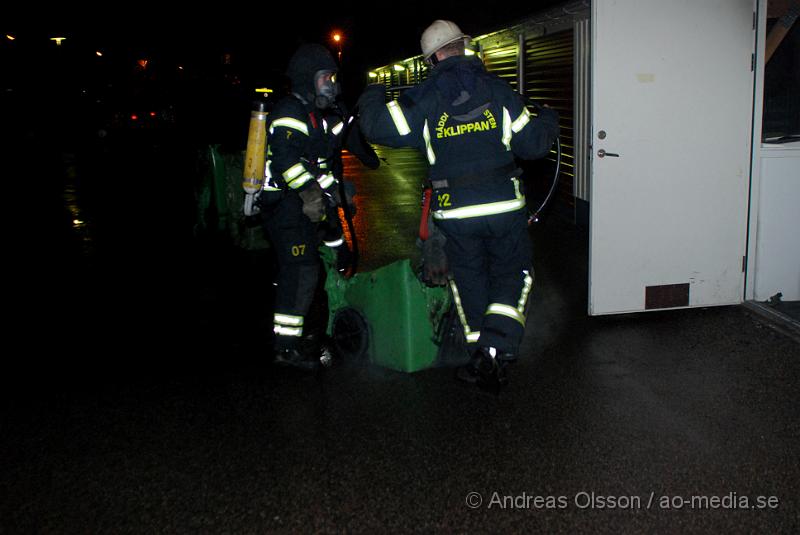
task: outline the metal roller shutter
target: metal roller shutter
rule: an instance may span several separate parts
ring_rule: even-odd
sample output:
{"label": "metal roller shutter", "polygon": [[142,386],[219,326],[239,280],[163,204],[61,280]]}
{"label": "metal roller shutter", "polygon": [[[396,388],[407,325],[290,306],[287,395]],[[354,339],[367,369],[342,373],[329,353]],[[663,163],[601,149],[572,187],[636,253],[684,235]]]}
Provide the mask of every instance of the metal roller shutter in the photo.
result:
{"label": "metal roller shutter", "polygon": [[500,47],[483,50],[483,61],[488,71],[492,72],[509,83],[516,91],[518,87],[517,65],[518,51],[518,46],[515,42],[514,44]]}
{"label": "metal roller shutter", "polygon": [[[570,207],[574,206],[575,144],[573,123],[574,113],[574,95],[573,70],[574,66],[573,47],[573,30],[568,30],[525,40],[525,58],[523,71],[525,76],[525,95],[538,102],[545,103],[558,111],[560,118],[562,154],[557,199]],[[551,152],[550,160],[555,162],[555,152]]]}

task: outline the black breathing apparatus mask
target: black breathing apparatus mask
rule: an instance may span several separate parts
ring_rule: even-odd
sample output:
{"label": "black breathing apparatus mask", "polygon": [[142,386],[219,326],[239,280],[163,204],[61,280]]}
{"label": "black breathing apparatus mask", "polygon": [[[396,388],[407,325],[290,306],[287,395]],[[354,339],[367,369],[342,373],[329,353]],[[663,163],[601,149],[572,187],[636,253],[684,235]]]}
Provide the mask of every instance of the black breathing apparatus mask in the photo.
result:
{"label": "black breathing apparatus mask", "polygon": [[[321,70],[316,72],[314,76],[315,98],[315,106],[320,109],[325,109],[331,107],[335,102],[340,93],[340,87],[337,81],[337,75],[336,71],[326,70]],[[325,79],[326,75],[330,75],[331,78]]]}

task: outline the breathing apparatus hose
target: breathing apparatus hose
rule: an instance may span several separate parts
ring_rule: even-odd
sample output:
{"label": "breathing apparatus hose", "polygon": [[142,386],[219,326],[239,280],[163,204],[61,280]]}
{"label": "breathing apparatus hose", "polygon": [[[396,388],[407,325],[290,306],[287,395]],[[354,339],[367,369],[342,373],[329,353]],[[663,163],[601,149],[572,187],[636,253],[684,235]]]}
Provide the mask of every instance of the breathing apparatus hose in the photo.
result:
{"label": "breathing apparatus hose", "polygon": [[[558,184],[560,170],[562,151],[561,143],[559,137],[556,137],[555,143],[556,149],[556,164],[551,184],[547,194],[545,198],[537,209],[529,215],[528,224],[539,222],[539,215],[549,203]],[[528,105],[538,111],[543,108],[531,98],[527,97],[526,100]]]}
{"label": "breathing apparatus hose", "polygon": [[351,276],[357,272],[359,253],[358,242],[350,208],[347,198],[344,180],[343,164],[341,161],[341,151],[356,119],[358,111],[357,106],[349,116],[346,117],[338,103],[334,103],[332,107],[342,116],[344,124],[339,143],[334,149],[333,158],[338,159],[342,170],[342,176],[337,185],[345,222],[351,239],[352,249],[352,255]]}

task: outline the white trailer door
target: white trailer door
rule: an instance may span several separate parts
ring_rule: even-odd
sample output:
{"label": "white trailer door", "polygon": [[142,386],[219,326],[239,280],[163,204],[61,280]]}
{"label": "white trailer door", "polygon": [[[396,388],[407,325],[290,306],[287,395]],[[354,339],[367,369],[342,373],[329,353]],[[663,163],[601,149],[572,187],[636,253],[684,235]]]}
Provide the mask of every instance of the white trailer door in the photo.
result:
{"label": "white trailer door", "polygon": [[592,168],[590,210],[589,313],[593,315],[671,308],[741,303],[743,294],[750,168],[753,78],[751,59],[755,46],[754,0],[592,0]]}

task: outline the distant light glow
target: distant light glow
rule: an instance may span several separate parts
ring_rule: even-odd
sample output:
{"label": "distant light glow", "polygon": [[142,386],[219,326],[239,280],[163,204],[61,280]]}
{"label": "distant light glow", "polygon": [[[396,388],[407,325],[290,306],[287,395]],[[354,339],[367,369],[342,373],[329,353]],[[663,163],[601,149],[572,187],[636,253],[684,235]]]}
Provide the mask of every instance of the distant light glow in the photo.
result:
{"label": "distant light glow", "polygon": [[134,114],[131,115],[131,120],[135,121],[138,120],[138,115]]}
{"label": "distant light glow", "polygon": [[98,57],[102,57],[103,55],[104,54],[100,51],[96,51],[95,53]]}
{"label": "distant light glow", "polygon": [[179,65],[178,68],[178,70],[184,70],[184,67]]}
{"label": "distant light glow", "polygon": [[6,33],[6,38],[11,41],[14,41],[16,38],[14,36],[7,34]]}
{"label": "distant light glow", "polygon": [[149,113],[150,117],[156,117],[156,112],[152,111]]}
{"label": "distant light glow", "polygon": [[465,55],[469,56],[474,55],[475,55],[475,51],[471,49],[467,48],[465,50]]}
{"label": "distant light glow", "polygon": [[378,74],[374,72],[369,72],[368,74],[369,78],[377,78],[378,76]]}
{"label": "distant light glow", "polygon": [[269,88],[257,88],[256,87],[255,92],[260,93],[266,93],[268,94],[273,92],[273,90]]}
{"label": "distant light glow", "polygon": [[72,223],[76,226],[79,226],[84,224],[84,221],[83,221],[79,219],[73,219]]}
{"label": "distant light glow", "polygon": [[404,66],[397,64],[394,65],[394,70],[400,72],[405,71],[406,69]]}
{"label": "distant light glow", "polygon": [[61,46],[62,42],[67,38],[63,37],[54,37],[49,39],[55,42],[57,46]]}
{"label": "distant light glow", "polygon": [[337,32],[333,34],[333,40],[338,43],[339,42],[340,42],[342,38],[341,34]]}
{"label": "distant light glow", "polygon": [[149,62],[149,60],[145,59],[141,59],[137,61],[137,63],[142,69],[146,69]]}

